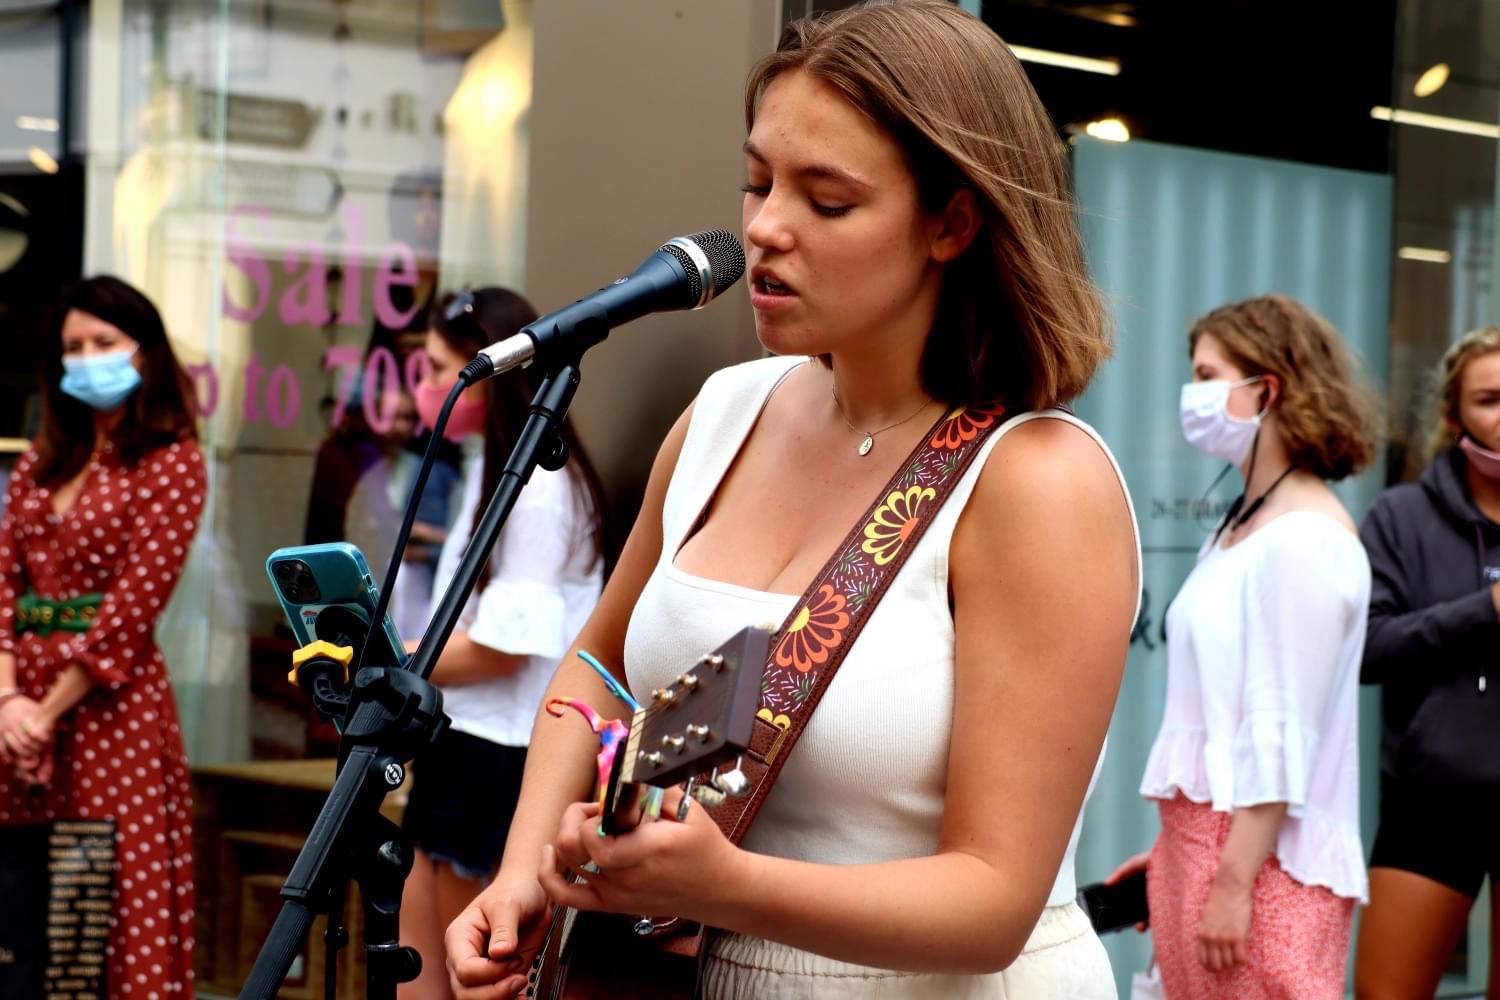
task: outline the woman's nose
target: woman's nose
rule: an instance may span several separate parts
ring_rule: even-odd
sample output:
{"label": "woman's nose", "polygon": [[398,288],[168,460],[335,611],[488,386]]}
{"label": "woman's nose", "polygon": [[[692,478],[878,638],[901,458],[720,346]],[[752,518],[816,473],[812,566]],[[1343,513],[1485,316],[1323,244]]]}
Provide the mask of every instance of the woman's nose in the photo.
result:
{"label": "woman's nose", "polygon": [[784,210],[784,201],[773,191],[761,200],[759,204],[746,213],[743,227],[746,240],[755,246],[784,252],[791,249],[794,241]]}

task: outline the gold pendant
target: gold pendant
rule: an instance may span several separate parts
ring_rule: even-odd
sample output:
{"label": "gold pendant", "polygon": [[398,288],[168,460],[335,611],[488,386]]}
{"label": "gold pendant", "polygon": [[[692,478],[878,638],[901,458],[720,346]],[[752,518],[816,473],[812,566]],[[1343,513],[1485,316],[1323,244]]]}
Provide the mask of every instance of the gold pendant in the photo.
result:
{"label": "gold pendant", "polygon": [[872,450],[874,442],[872,436],[867,434],[857,449],[860,456],[865,456]]}

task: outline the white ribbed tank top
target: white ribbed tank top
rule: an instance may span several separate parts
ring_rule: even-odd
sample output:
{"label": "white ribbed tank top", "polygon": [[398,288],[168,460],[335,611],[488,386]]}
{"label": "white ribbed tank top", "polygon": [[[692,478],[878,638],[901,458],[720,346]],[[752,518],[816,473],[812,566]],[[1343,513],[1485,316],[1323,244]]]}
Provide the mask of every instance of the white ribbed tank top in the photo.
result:
{"label": "white ribbed tank top", "polygon": [[[918,542],[838,670],[743,843],[757,853],[827,864],[863,864],[936,854],[942,816],[953,711],[954,629],[948,602],[948,555],[952,532],[993,446],[1011,429],[1033,418],[1061,419],[1080,427],[1109,452],[1092,428],[1065,412],[1052,410],[1018,415],[992,434]],[[626,633],[625,668],[631,689],[638,692],[668,685],[694,657],[713,649],[747,624],[781,625],[800,596],[766,592],[686,574],[673,565],[674,556],[740,450],[776,383],[805,357],[772,357],[720,370],[702,388],[664,501],[662,555],[636,604]],[[1075,897],[1074,858],[1082,817],[1081,811],[1047,905],[1069,902]]]}

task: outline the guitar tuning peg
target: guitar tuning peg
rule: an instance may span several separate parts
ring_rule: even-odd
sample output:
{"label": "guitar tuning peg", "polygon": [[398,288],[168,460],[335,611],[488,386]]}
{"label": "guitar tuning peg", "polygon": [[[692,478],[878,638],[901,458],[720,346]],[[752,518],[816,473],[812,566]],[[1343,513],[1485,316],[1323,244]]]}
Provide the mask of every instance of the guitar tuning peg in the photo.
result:
{"label": "guitar tuning peg", "polygon": [[750,789],[750,783],[748,778],[741,769],[742,758],[737,758],[733,770],[720,774],[716,769],[711,779],[711,783],[713,787],[727,796],[738,797],[747,793]]}

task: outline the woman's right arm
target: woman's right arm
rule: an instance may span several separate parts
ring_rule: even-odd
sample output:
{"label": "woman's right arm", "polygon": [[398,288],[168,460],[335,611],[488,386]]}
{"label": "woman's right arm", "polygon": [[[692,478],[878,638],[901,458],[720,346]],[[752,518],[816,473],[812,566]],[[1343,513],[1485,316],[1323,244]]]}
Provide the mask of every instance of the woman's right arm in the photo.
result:
{"label": "woman's right arm", "polygon": [[[498,876],[449,927],[446,940],[449,968],[458,1000],[512,996],[523,985],[533,949],[524,946],[539,936],[547,917],[547,899],[537,879],[543,846],[552,842],[566,806],[591,798],[598,739],[586,727],[554,719],[541,710],[533,730],[520,797]],[[607,716],[621,707],[590,667],[575,655],[582,648],[613,669],[622,682],[624,640],[630,615],[662,552],[662,505],[692,414],[689,406],[670,430],[655,460],[637,519],[596,609],[556,671],[543,701],[562,694],[582,699]]]}
{"label": "woman's right arm", "polygon": [[[1444,661],[1437,655],[1452,649],[1453,645],[1487,633],[1500,641],[1500,584],[1480,587],[1460,598],[1413,609],[1407,600],[1409,569],[1404,563],[1393,512],[1383,496],[1371,509],[1359,531],[1372,568],[1372,587],[1361,679],[1364,684],[1377,684],[1402,678],[1415,670],[1429,671]],[[1473,563],[1454,568],[1456,572],[1473,572]]]}

